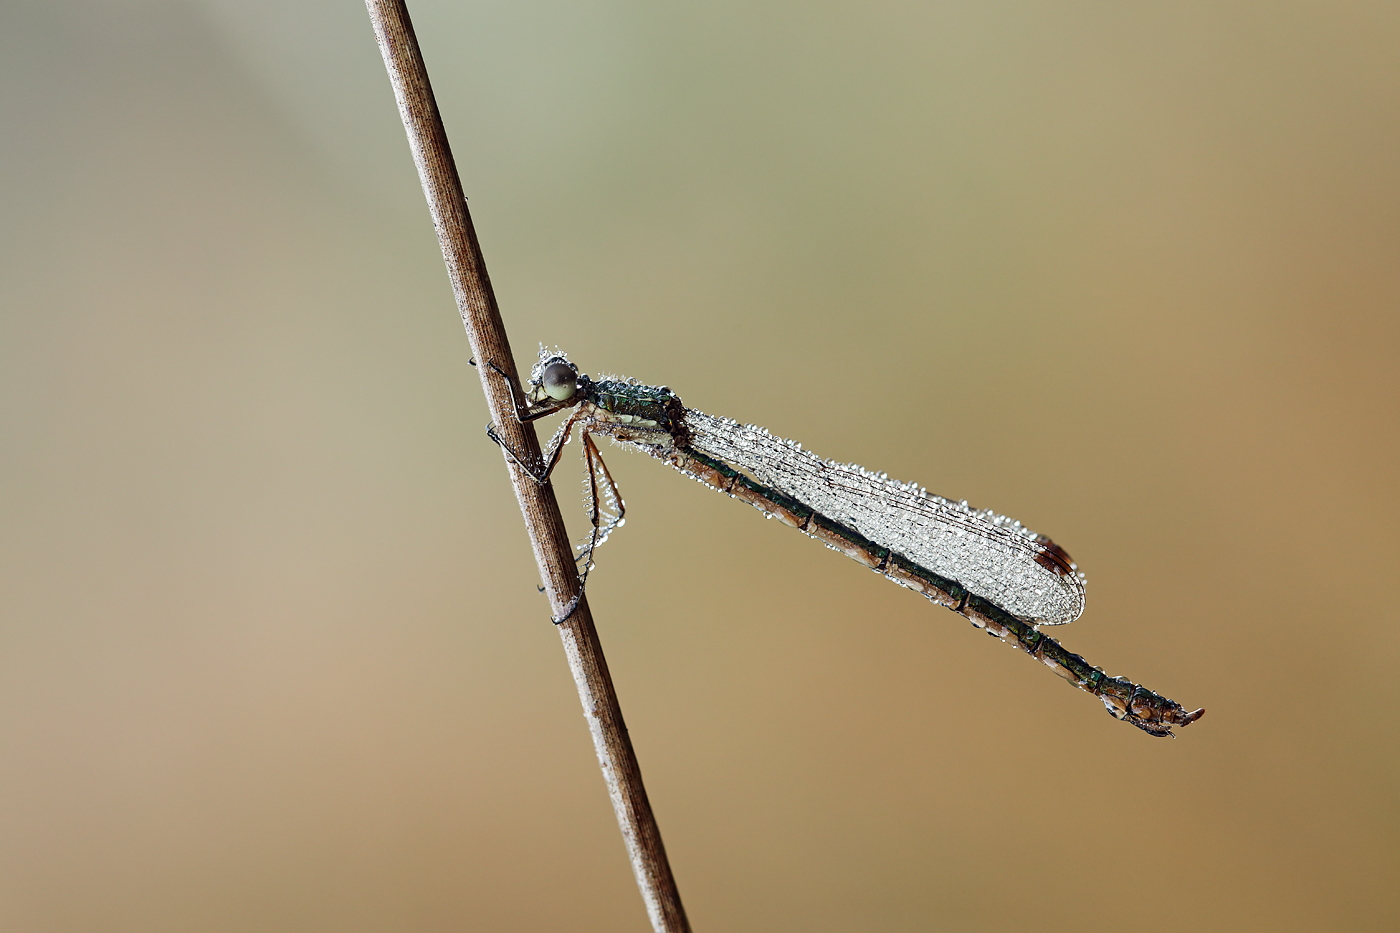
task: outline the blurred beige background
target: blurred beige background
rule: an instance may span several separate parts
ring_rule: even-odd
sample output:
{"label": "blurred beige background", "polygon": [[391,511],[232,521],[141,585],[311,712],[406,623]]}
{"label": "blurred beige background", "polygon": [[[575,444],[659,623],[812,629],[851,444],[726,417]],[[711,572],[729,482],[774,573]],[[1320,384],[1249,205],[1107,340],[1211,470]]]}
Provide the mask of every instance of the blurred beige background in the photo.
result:
{"label": "blurred beige background", "polygon": [[[1066,546],[1090,577],[1088,613],[1058,636],[1093,662],[1210,712],[1173,742],[1152,739],[950,614],[638,455],[612,453],[630,521],[602,552],[589,591],[687,907],[697,931],[923,931],[1390,931],[1400,926],[1400,755],[1394,705],[1400,370],[1400,6],[1368,2],[425,3],[412,4],[518,358],[557,342],[588,370],[668,383],[696,408],[762,424],[818,450],[1014,516]],[[0,10],[3,199],[0,712],[0,928],[22,932],[640,930],[647,927],[501,464],[366,14],[356,2],[6,2]],[[582,530],[573,455],[559,473],[568,519]]]}

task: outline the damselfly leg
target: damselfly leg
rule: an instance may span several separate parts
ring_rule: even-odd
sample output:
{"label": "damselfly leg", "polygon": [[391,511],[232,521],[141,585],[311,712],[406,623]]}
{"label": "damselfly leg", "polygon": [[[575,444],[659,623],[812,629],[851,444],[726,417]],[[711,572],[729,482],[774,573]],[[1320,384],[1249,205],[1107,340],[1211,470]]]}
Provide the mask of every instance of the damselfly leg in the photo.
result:
{"label": "damselfly leg", "polygon": [[[579,413],[575,412],[555,434],[540,462],[533,464],[526,462],[526,458],[512,448],[496,432],[494,422],[487,424],[486,429],[487,436],[502,449],[508,457],[539,485],[545,485],[558,461],[564,444]],[[568,406],[568,401],[547,397],[542,402],[532,405],[522,395],[516,381],[492,361],[486,361],[487,367],[501,377],[510,389],[516,420],[523,425],[551,415]]]}
{"label": "damselfly leg", "polygon": [[548,482],[576,425],[580,433],[586,470],[586,506],[592,528],[587,541],[579,545],[576,558],[580,592],[556,624],[566,621],[576,609],[596,550],[624,520],[625,506],[590,430],[599,424],[598,412],[590,394],[592,383],[578,373],[575,367],[561,357],[543,360],[531,374],[531,390],[524,398],[515,381],[492,361],[486,361],[486,366],[508,382],[517,420],[524,425],[570,408],[574,409],[556,431],[538,462],[531,464],[496,433],[494,423],[487,426],[487,435],[499,445],[510,459],[541,486]]}
{"label": "damselfly leg", "polygon": [[592,436],[585,428],[580,429],[587,474],[587,506],[592,530],[587,544],[579,545],[580,585],[584,582],[593,566],[593,555],[596,549],[604,543],[613,531],[624,523],[625,504]]}

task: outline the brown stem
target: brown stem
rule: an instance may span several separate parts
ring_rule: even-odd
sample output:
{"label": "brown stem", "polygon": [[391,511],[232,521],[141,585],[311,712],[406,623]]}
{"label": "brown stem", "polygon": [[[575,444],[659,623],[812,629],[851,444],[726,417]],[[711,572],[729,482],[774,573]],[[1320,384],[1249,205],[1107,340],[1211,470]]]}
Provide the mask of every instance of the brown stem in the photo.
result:
{"label": "brown stem", "polygon": [[[533,425],[518,422],[511,387],[518,382],[513,359],[446,136],[405,3],[400,0],[367,0],[367,5],[425,193],[457,301],[499,439],[529,462],[539,463],[540,447]],[[558,627],[633,869],[654,930],[675,933],[689,929],[586,599],[579,597],[579,584],[572,552],[552,486],[538,484],[509,457],[505,459],[555,619],[563,617],[577,598],[577,609]]]}

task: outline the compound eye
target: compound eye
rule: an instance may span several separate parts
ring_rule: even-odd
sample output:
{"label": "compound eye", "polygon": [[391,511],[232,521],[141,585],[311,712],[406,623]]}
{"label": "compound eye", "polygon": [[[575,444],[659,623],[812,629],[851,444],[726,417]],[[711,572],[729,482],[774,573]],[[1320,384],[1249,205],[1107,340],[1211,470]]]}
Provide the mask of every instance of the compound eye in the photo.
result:
{"label": "compound eye", "polygon": [[578,381],[577,370],[570,364],[561,360],[557,360],[548,364],[543,370],[540,381],[541,386],[548,397],[557,401],[565,401],[572,398],[577,391]]}

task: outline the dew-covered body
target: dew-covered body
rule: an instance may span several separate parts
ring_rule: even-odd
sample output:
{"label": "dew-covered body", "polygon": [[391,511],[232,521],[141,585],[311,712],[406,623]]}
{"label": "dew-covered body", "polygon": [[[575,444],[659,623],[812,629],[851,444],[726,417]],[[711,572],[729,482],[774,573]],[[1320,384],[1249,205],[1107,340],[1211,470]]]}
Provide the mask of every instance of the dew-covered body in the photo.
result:
{"label": "dew-covered body", "polygon": [[569,407],[575,409],[556,435],[543,473],[547,475],[574,426],[581,427],[594,495],[594,538],[586,548],[588,555],[621,520],[621,501],[616,499],[617,515],[599,534],[598,490],[612,487],[588,435],[600,435],[645,452],[706,485],[748,504],[964,617],[983,630],[1026,651],[1078,687],[1099,697],[1112,715],[1157,736],[1172,736],[1171,727],[1188,725],[1202,716],[1124,678],[1110,677],[1036,628],[1039,624],[1069,623],[1079,616],[1084,606],[1084,579],[1065,552],[1048,539],[997,513],[977,510],[852,465],[824,459],[760,428],[688,409],[670,389],[621,380],[590,380],[560,355],[543,355],[532,375],[532,418]]}

